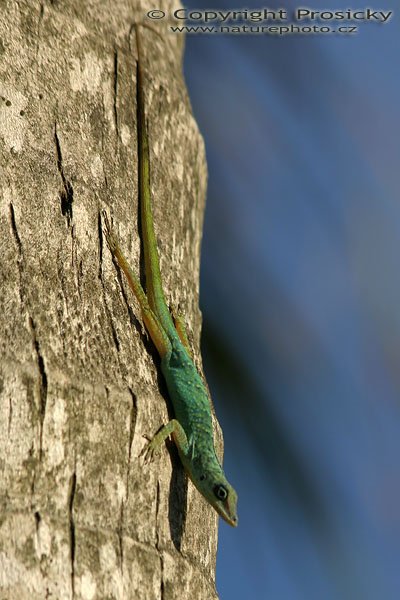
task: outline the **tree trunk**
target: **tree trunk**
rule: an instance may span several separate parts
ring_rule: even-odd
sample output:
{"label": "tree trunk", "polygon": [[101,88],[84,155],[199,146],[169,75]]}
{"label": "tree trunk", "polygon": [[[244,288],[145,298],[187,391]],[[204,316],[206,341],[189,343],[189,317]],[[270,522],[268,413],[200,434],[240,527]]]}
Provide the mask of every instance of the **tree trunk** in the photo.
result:
{"label": "tree trunk", "polygon": [[[140,259],[137,207],[136,88],[136,51],[132,23],[144,19],[137,2],[126,0],[109,1],[5,0],[0,5],[0,104],[1,292],[0,332],[2,347],[0,382],[0,458],[1,470],[0,597],[12,599],[128,599],[215,599],[214,574],[218,517],[186,479],[174,449],[169,447],[148,467],[138,457],[146,441],[143,436],[153,434],[168,418],[167,398],[155,351],[139,322],[136,302],[112,262],[102,234],[100,211],[106,207],[133,268],[139,271]],[[182,38],[168,34],[166,22],[154,21],[162,37],[143,27],[146,116],[150,135],[153,206],[165,288],[169,301],[185,315],[197,359],[201,318],[198,306],[199,257],[206,177],[203,141],[194,122],[182,76]],[[165,0],[158,3],[160,10],[170,5]]]}

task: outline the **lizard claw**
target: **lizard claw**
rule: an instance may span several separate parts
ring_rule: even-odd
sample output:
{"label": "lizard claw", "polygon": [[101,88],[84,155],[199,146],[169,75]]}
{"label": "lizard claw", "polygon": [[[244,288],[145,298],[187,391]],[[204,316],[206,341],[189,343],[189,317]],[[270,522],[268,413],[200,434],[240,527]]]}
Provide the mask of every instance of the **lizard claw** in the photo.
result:
{"label": "lizard claw", "polygon": [[114,253],[115,250],[118,244],[114,233],[112,227],[112,223],[109,218],[107,212],[104,210],[102,210],[102,215],[104,222],[104,232],[107,243],[111,252]]}
{"label": "lizard claw", "polygon": [[152,440],[151,441],[149,437],[145,435],[142,437],[144,437],[148,440],[150,440],[149,442],[142,450],[139,455],[145,460],[143,460],[144,464],[148,464],[152,462],[154,460],[155,456],[159,454],[160,450],[160,447],[154,439]]}

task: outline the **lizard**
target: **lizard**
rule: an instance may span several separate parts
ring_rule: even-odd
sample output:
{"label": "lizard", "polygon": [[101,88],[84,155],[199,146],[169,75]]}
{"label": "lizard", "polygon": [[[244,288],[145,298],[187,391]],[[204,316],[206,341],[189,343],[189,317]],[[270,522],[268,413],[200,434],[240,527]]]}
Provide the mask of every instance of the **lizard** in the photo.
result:
{"label": "lizard", "polygon": [[125,275],[128,283],[140,306],[142,320],[161,358],[161,370],[166,382],[169,397],[173,406],[174,418],[161,428],[143,450],[145,462],[150,462],[160,449],[166,439],[172,437],[184,468],[192,482],[207,501],[227,523],[234,527],[238,525],[237,508],[237,494],[227,479],[215,451],[210,398],[205,384],[194,364],[182,318],[171,315],[165,297],[160,270],[157,244],[154,227],[151,201],[149,141],[145,111],[143,61],[139,27],[136,23],[135,30],[137,59],[136,64],[137,122],[138,188],[140,219],[142,233],[146,290],[146,294],[139,279],[130,267],[124,255],[106,212],[103,212],[105,238],[114,260]]}

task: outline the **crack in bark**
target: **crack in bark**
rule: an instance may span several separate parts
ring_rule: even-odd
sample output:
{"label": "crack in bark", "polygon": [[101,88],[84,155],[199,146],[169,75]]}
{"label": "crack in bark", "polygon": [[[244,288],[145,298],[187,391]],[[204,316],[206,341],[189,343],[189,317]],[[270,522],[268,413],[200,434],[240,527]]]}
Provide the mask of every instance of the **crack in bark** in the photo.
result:
{"label": "crack in bark", "polygon": [[[32,480],[30,485],[31,501],[31,508],[33,509],[34,504],[33,499],[35,494],[36,476],[36,469],[33,469],[33,473]],[[30,458],[34,456],[34,443],[32,442],[28,452],[29,459]]]}
{"label": "crack in bark", "polygon": [[40,545],[39,532],[40,524],[41,520],[41,516],[39,511],[35,511],[34,513],[35,523],[36,533],[38,540],[38,545]]}
{"label": "crack in bark", "polygon": [[[19,277],[19,293],[21,305],[28,312],[28,320],[30,329],[35,353],[39,376],[39,461],[42,461],[43,435],[43,428],[46,411],[48,383],[44,360],[42,355],[37,335],[37,329],[36,324],[30,313],[29,309],[25,300],[25,295],[23,285],[23,252],[21,239],[18,231],[13,203],[10,203],[10,219],[13,236],[17,245],[18,255],[17,261]],[[11,413],[9,416],[9,429],[11,425]]]}
{"label": "crack in bark", "polygon": [[79,298],[82,299],[82,293],[81,291],[84,274],[83,265],[83,259],[79,259],[79,261],[77,269],[77,286]]}
{"label": "crack in bark", "polygon": [[119,551],[120,564],[120,568],[122,574],[123,572],[123,563],[124,559],[123,546],[123,534],[124,512],[124,503],[123,501],[121,502],[119,519],[117,531]]}
{"label": "crack in bark", "polygon": [[116,347],[118,354],[120,351],[120,344],[118,336],[112,319],[111,313],[109,309],[107,304],[105,302],[105,308],[107,316],[109,321],[113,339],[115,347]]}
{"label": "crack in bark", "polygon": [[159,536],[159,530],[157,526],[159,513],[160,503],[160,484],[161,483],[157,482],[156,495],[156,512],[155,516],[156,530],[156,548],[159,552],[160,551],[159,546],[159,541],[160,543]]}
{"label": "crack in bark", "polygon": [[46,411],[48,383],[46,371],[43,357],[41,353],[40,346],[37,336],[36,329],[36,323],[30,315],[29,317],[29,323],[32,335],[34,348],[36,355],[37,363],[39,374],[39,428],[40,426],[39,435],[39,460],[42,461],[43,435],[43,429]]}
{"label": "crack in bark", "polygon": [[126,502],[128,501],[129,495],[129,482],[131,462],[132,450],[132,445],[134,437],[136,427],[137,407],[137,398],[135,394],[132,389],[128,387],[129,392],[131,396],[132,402],[130,414],[129,438],[128,457],[127,474],[126,497]]}
{"label": "crack in bark", "polygon": [[161,551],[160,554],[160,565],[161,567],[160,572],[161,570],[160,576],[161,574],[160,581],[160,600],[164,600],[165,594],[164,595],[165,590],[164,577],[164,559]]}
{"label": "crack in bark", "polygon": [[19,255],[22,255],[22,246],[17,227],[16,223],[15,216],[14,208],[12,203],[10,203],[10,210],[11,224],[13,232],[14,237],[16,241],[19,253]]}
{"label": "crack in bark", "polygon": [[23,269],[23,258],[22,245],[17,226],[16,221],[14,208],[11,202],[9,206],[10,210],[10,220],[12,232],[14,238],[17,246],[18,255],[17,259],[17,263],[19,278],[19,294],[21,305],[22,307],[24,304],[24,298],[22,281]]}
{"label": "crack in bark", "polygon": [[102,274],[103,254],[103,246],[104,248],[103,240],[103,236],[102,225],[101,214],[99,210],[98,215],[98,227],[99,249],[99,265],[98,276],[101,281],[102,281]]}
{"label": "crack in bark", "polygon": [[8,424],[8,437],[10,437],[12,420],[13,413],[13,409],[12,398],[10,395],[9,400],[9,405]]}
{"label": "crack in bark", "polygon": [[73,216],[73,212],[72,207],[74,198],[73,197],[73,188],[71,182],[65,177],[63,165],[63,161],[60,142],[57,133],[57,123],[55,123],[54,130],[54,138],[56,147],[57,157],[57,167],[61,177],[64,189],[59,193],[61,208],[62,215],[67,218],[68,227],[70,226]]}
{"label": "crack in bark", "polygon": [[73,515],[74,507],[74,502],[76,489],[76,485],[77,481],[76,472],[73,473],[70,479],[70,485],[68,499],[69,534],[70,558],[71,578],[71,582],[72,598],[76,597],[75,596],[75,543],[76,541],[75,530],[74,513]]}
{"label": "crack in bark", "polygon": [[114,120],[117,138],[119,138],[120,134],[119,135],[118,116],[117,100],[118,94],[118,50],[114,47],[114,55],[113,78],[113,110]]}
{"label": "crack in bark", "polygon": [[36,551],[39,555],[40,565],[39,565],[41,576],[46,579],[46,569],[44,564],[42,560],[43,556],[41,545],[40,524],[42,519],[39,511],[38,510],[34,512],[35,525],[36,535],[36,543],[37,547]]}
{"label": "crack in bark", "polygon": [[34,514],[36,526],[37,530],[39,526],[41,521],[41,516],[38,510]]}

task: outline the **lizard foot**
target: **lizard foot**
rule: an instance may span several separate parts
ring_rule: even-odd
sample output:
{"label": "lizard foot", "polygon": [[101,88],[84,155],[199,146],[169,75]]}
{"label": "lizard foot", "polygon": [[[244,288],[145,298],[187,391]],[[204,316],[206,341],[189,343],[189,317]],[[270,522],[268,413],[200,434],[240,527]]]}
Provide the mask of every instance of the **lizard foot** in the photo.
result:
{"label": "lizard foot", "polygon": [[111,252],[114,254],[118,246],[118,242],[116,237],[112,228],[112,224],[105,210],[103,209],[102,214],[104,222],[104,232],[106,239],[108,245]]}
{"label": "lizard foot", "polygon": [[152,439],[146,435],[142,436],[149,441],[149,442],[141,451],[139,456],[143,457],[144,464],[148,464],[152,462],[156,456],[160,454],[160,450],[161,446],[155,438],[156,436]]}

